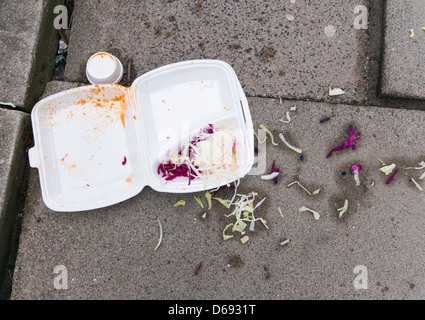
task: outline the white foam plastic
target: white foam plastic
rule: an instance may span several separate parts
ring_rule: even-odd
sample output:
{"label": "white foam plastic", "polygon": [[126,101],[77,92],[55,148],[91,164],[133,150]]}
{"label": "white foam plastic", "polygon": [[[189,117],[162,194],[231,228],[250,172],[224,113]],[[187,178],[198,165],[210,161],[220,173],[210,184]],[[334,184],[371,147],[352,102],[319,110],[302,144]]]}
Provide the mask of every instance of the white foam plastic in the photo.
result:
{"label": "white foam plastic", "polygon": [[[81,87],[53,95],[38,102],[31,112],[35,145],[29,152],[30,165],[39,169],[43,200],[50,209],[57,211],[82,211],[104,207],[126,200],[140,193],[146,185],[159,192],[186,193],[211,189],[245,176],[251,169],[254,159],[254,147],[252,122],[247,101],[234,71],[227,63],[216,60],[194,60],[181,62],[158,68],[141,76],[128,88],[113,84]],[[183,177],[166,183],[157,172],[158,165],[167,158],[169,150],[175,150],[211,123],[216,126],[226,126],[235,132],[241,145],[242,159],[238,176],[230,181],[222,181],[214,185],[204,185],[202,181],[192,180],[191,184]]]}

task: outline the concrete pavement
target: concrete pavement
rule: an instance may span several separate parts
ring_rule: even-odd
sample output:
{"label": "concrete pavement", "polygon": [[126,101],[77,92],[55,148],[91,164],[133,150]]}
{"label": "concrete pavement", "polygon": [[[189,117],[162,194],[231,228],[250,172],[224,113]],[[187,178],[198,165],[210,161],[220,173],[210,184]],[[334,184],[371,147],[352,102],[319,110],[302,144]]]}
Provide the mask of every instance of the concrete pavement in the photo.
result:
{"label": "concrete pavement", "polygon": [[[241,180],[240,194],[255,191],[266,200],[257,214],[267,220],[269,231],[259,223],[247,243],[242,244],[237,236],[224,242],[221,231],[233,220],[224,216],[228,211],[216,201],[204,220],[201,216],[203,212],[190,193],[183,195],[159,193],[147,188],[135,197],[114,206],[87,212],[65,213],[51,212],[42,201],[37,169],[31,169],[29,185],[14,283],[12,299],[284,299],[423,299],[424,278],[422,248],[425,243],[422,230],[425,225],[423,194],[408,179],[418,178],[419,170],[401,170],[390,185],[385,184],[387,177],[379,171],[378,156],[388,164],[395,162],[399,166],[417,166],[424,156],[419,146],[424,144],[424,112],[370,107],[357,107],[300,101],[280,103],[279,99],[250,98],[249,102],[255,125],[264,124],[276,135],[282,131],[291,143],[303,149],[304,161],[299,160],[299,155],[283,145],[273,146],[267,141],[267,169],[275,160],[282,173],[278,184],[261,180],[259,176],[248,176]],[[350,123],[362,134],[355,150],[343,150],[326,159],[328,151],[345,139],[345,131]],[[355,289],[356,266],[366,266],[368,274],[368,289]],[[53,273],[56,266],[67,267],[68,289],[55,289],[54,280],[61,272]],[[349,169],[356,163],[364,167],[360,174],[361,186],[357,188]],[[322,188],[318,195],[310,196],[296,185],[287,187],[296,178],[310,191]],[[295,104],[298,110],[291,112],[291,122],[285,125],[277,121]],[[322,214],[316,222],[311,214],[297,212],[303,205]],[[159,238],[158,217],[163,225],[163,241],[158,250],[154,251]],[[339,219],[337,209],[343,206],[345,199],[349,199],[349,210]],[[173,204],[182,198],[187,201],[186,206],[174,208]],[[318,123],[325,116],[333,116],[329,122]],[[228,199],[233,193],[226,191],[219,195]],[[279,244],[285,239],[292,240],[285,247]],[[202,261],[202,268],[197,276],[194,272]],[[196,193],[205,201],[204,193]],[[282,209],[283,217],[279,214],[278,207]]]}

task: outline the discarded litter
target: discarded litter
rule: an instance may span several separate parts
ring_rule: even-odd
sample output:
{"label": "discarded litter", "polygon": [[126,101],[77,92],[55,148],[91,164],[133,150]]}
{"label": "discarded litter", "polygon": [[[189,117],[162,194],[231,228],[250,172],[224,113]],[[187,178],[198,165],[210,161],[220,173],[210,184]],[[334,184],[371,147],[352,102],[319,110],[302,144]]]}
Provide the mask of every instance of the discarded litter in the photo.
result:
{"label": "discarded litter", "polygon": [[347,198],[344,202],[344,206],[336,210],[339,212],[339,217],[340,219],[343,215],[348,209],[348,200]]}
{"label": "discarded litter", "polygon": [[319,220],[320,218],[320,214],[316,211],[308,208],[304,206],[300,208],[299,207],[299,212],[305,212],[307,211],[313,213],[313,216],[315,220]]}
{"label": "discarded litter", "polygon": [[279,244],[282,246],[286,245],[290,243],[290,239],[287,239],[283,241]]}
{"label": "discarded litter", "polygon": [[312,195],[316,195],[320,193],[321,189],[322,188],[319,188],[315,190],[312,192]]}
{"label": "discarded litter", "polygon": [[250,240],[249,236],[245,235],[247,236],[242,237],[240,240],[242,244],[243,244]]}
{"label": "discarded litter", "polygon": [[206,191],[205,196],[205,197],[207,201],[208,206],[208,210],[210,210],[212,207],[212,196],[210,192],[208,191]]}
{"label": "discarded litter", "polygon": [[174,207],[183,206],[187,205],[186,204],[186,201],[184,200],[181,200],[177,201],[174,205]]}
{"label": "discarded litter", "polygon": [[278,210],[281,217],[283,218],[283,214],[281,209],[282,208],[278,207]]}
{"label": "discarded litter", "polygon": [[[163,66],[139,76],[129,87],[113,84],[83,86],[57,93],[39,101],[32,110],[34,146],[28,150],[30,166],[39,169],[40,183],[46,205],[52,210],[63,212],[91,210],[115,204],[138,195],[147,185],[157,192],[180,193],[192,193],[209,190],[231,182],[248,174],[254,162],[254,135],[248,134],[253,128],[247,99],[233,69],[227,63],[217,60],[189,60]],[[198,179],[189,186],[185,177],[166,182],[156,170],[165,161],[170,160],[170,155],[199,133],[202,128],[207,128],[210,123],[224,130],[219,134],[224,136],[225,128],[237,135],[236,140],[241,145],[231,146],[229,155],[213,149],[210,159],[218,154],[231,160],[227,167],[229,179],[209,176],[208,183]],[[126,166],[122,165],[123,154],[127,157]],[[220,168],[214,167],[209,171],[218,172]],[[65,161],[61,161],[65,154],[69,155]],[[232,170],[235,160],[237,168]]]}
{"label": "discarded litter", "polygon": [[283,123],[289,123],[291,122],[291,118],[288,110],[286,113],[286,120],[281,119],[277,120]]}
{"label": "discarded litter", "polygon": [[226,234],[227,229],[231,227],[232,225],[233,227],[233,223],[229,223],[231,224],[226,225],[222,232],[223,238],[223,240],[227,240],[234,237],[232,236],[234,235],[230,235]]}
{"label": "discarded litter", "polygon": [[293,184],[297,184],[305,191],[311,196],[313,194],[309,191],[302,185],[297,181],[295,181],[291,183],[286,186],[289,187],[293,185]]}
{"label": "discarded litter", "polygon": [[393,180],[395,176],[395,175],[398,171],[398,169],[395,169],[394,173],[389,177],[386,183],[386,184],[390,184]]}
{"label": "discarded litter", "polygon": [[88,60],[86,66],[86,76],[89,82],[94,85],[103,84],[116,84],[120,82],[123,76],[123,66],[119,59],[113,55],[106,52],[99,52],[92,55]]}
{"label": "discarded litter", "polygon": [[412,40],[414,38],[415,34],[414,33],[414,29],[409,29],[409,36]]}
{"label": "discarded litter", "polygon": [[179,177],[186,177],[190,186],[191,181],[197,179],[201,180],[206,184],[216,184],[225,181],[237,179],[239,175],[238,167],[239,159],[241,156],[241,143],[237,140],[236,136],[231,129],[224,127],[219,127],[209,124],[209,127],[201,130],[200,134],[192,139],[189,144],[182,147],[182,149],[170,156],[169,160],[162,162],[158,167],[158,174],[162,174],[162,178],[166,181],[171,181]]}
{"label": "discarded litter", "polygon": [[302,153],[302,150],[289,144],[281,132],[278,136],[279,136],[279,137],[286,146],[292,150],[298,153]]}
{"label": "discarded litter", "polygon": [[271,173],[266,175],[262,175],[261,178],[263,180],[273,180],[278,177],[279,173],[280,172],[273,172]]}
{"label": "discarded litter", "polygon": [[262,124],[261,125],[260,123],[259,128],[265,130],[268,135],[269,135],[271,139],[271,143],[276,146],[279,145],[274,141],[274,137],[270,130],[267,128]]}
{"label": "discarded litter", "polygon": [[201,201],[199,196],[194,196],[195,199],[201,208],[204,209],[204,205],[203,205],[202,201]]}
{"label": "discarded litter", "polygon": [[345,94],[346,92],[340,88],[333,87],[329,87],[329,96],[337,96]]}
{"label": "discarded litter", "polygon": [[422,161],[419,163],[420,167],[402,167],[402,169],[409,170],[413,169],[414,170],[418,170],[425,169],[425,161]]}
{"label": "discarded litter", "polygon": [[342,150],[342,149],[351,147],[354,151],[355,149],[355,140],[360,139],[360,133],[355,134],[355,130],[353,128],[350,124],[346,132],[349,136],[349,138],[344,141],[340,146],[334,148],[328,153],[327,158],[328,158],[332,155],[334,151],[337,151]]}
{"label": "discarded litter", "polygon": [[379,171],[383,172],[386,176],[387,175],[391,174],[394,169],[396,166],[395,162],[390,165],[385,165],[380,168]]}
{"label": "discarded litter", "polygon": [[202,267],[202,262],[201,262],[195,271],[195,275],[198,275]]}
{"label": "discarded litter", "polygon": [[360,186],[360,184],[359,171],[362,170],[362,166],[360,165],[353,165],[351,168],[351,172],[354,176],[355,182],[356,182],[356,186]]}
{"label": "discarded litter", "polygon": [[277,184],[278,182],[278,178],[280,171],[275,165],[275,161],[273,161],[272,170],[269,174],[265,175],[262,175],[261,178],[263,180],[274,180],[274,183]]}
{"label": "discarded litter", "polygon": [[414,183],[415,186],[421,191],[423,191],[423,188],[416,182],[414,178],[411,178],[410,181]]}
{"label": "discarded litter", "polygon": [[161,223],[158,217],[157,218],[159,226],[159,230],[160,234],[158,242],[154,250],[155,251],[156,251],[162,242],[163,236],[163,232]]}

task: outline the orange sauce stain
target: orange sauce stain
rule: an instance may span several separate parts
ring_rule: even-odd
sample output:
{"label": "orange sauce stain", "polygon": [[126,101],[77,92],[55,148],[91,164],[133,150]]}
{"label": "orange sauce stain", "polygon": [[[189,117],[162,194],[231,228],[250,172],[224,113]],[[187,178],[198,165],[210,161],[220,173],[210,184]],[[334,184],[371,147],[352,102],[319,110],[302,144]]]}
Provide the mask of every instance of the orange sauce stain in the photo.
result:
{"label": "orange sauce stain", "polygon": [[64,161],[67,156],[68,158],[68,154],[67,154],[61,159],[62,163]]}
{"label": "orange sauce stain", "polygon": [[132,172],[126,179],[125,181],[128,183],[131,183],[133,181],[134,175]]}

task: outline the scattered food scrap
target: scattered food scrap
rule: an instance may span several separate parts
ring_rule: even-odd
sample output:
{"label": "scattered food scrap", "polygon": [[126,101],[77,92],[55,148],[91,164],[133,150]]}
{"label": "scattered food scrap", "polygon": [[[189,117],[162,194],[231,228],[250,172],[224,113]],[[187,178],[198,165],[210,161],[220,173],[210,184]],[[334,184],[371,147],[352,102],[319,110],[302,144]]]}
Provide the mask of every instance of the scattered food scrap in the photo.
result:
{"label": "scattered food scrap", "polygon": [[337,96],[345,94],[346,92],[340,88],[333,87],[329,87],[329,96]]}
{"label": "scattered food scrap", "polygon": [[315,190],[312,192],[312,195],[316,195],[320,193],[321,189],[322,188],[319,188]]}
{"label": "scattered food scrap", "polygon": [[291,118],[288,110],[286,113],[286,120],[281,119],[277,120],[284,123],[288,123],[291,122]]}
{"label": "scattered food scrap", "polygon": [[232,226],[233,226],[233,223],[231,223],[227,225],[226,226],[223,230],[222,235],[223,233],[223,240],[227,240],[234,237],[232,236],[234,235],[230,235],[226,234],[226,230]]}
{"label": "scattered food scrap", "polygon": [[278,176],[280,172],[280,171],[275,165],[275,161],[273,161],[272,170],[269,174],[266,175],[262,175],[261,178],[263,180],[274,180],[274,183],[277,184],[278,182]]}
{"label": "scattered food scrap", "polygon": [[423,191],[423,188],[416,182],[414,178],[411,178],[410,181],[414,183],[417,188],[421,191]]}
{"label": "scattered food scrap", "polygon": [[268,135],[269,135],[271,139],[271,143],[276,146],[279,144],[275,143],[273,135],[269,129],[267,128],[262,124],[261,125],[260,123],[259,128],[265,130]]}
{"label": "scattered food scrap", "polygon": [[413,170],[418,170],[425,169],[425,161],[422,161],[419,163],[420,167],[403,167],[403,169],[408,170],[415,169]]}
{"label": "scattered food scrap", "polygon": [[280,207],[278,207],[278,211],[279,211],[281,217],[283,218],[283,214]]}
{"label": "scattered food scrap", "polygon": [[386,183],[386,184],[390,184],[393,180],[395,176],[395,175],[398,171],[398,169],[396,169],[393,174],[389,177]]}
{"label": "scattered food scrap", "polygon": [[205,196],[206,199],[208,204],[208,209],[209,211],[212,207],[212,196],[210,192],[208,191],[206,191]]}
{"label": "scattered food scrap", "polygon": [[160,234],[158,242],[154,250],[155,251],[156,251],[162,242],[163,236],[163,232],[161,223],[158,217],[157,218],[159,225],[159,230]]}
{"label": "scattered food scrap", "polygon": [[356,186],[360,186],[360,184],[359,171],[362,170],[362,166],[360,165],[353,165],[351,168],[351,172],[354,176],[355,182],[356,182]]}
{"label": "scattered food scrap", "polygon": [[282,133],[281,133],[278,135],[279,137],[286,146],[292,150],[299,153],[302,153],[302,150],[289,144],[286,140]]}
{"label": "scattered food scrap", "polygon": [[380,168],[379,171],[383,172],[386,176],[387,175],[391,174],[396,166],[395,162],[390,165],[385,165]]}
{"label": "scattered food scrap", "polygon": [[[229,224],[224,228],[223,233],[223,239],[227,240],[233,237],[233,234],[227,234],[226,231],[231,227],[232,232],[239,232],[243,236],[245,236],[245,229],[249,226],[249,231],[253,232],[255,229],[255,222],[260,221],[268,230],[267,222],[264,218],[255,216],[255,210],[264,202],[266,198],[264,198],[260,201],[254,206],[254,202],[258,194],[256,192],[252,192],[246,195],[240,194],[237,195],[240,197],[231,203],[235,208],[231,213],[224,216],[229,217],[234,216],[236,221]],[[241,238],[241,243],[245,243],[249,238]],[[221,200],[227,205],[231,201],[226,200]],[[226,207],[229,208],[230,204]]]}
{"label": "scattered food scrap", "polygon": [[290,243],[290,239],[287,239],[283,241],[279,244],[282,246],[287,244]]}
{"label": "scattered food scrap", "polygon": [[300,208],[299,207],[299,212],[304,212],[308,211],[314,214],[313,215],[313,216],[315,220],[319,220],[320,218],[320,214],[317,212],[304,206]]}
{"label": "scattered food scrap", "polygon": [[249,240],[249,236],[245,235],[247,236],[242,237],[240,240],[243,244]]}
{"label": "scattered food scrap", "polygon": [[181,200],[177,201],[174,205],[174,207],[183,206],[187,205],[186,204],[186,201],[184,200]]}
{"label": "scattered food scrap", "polygon": [[198,275],[202,267],[202,262],[201,262],[195,271],[195,275]]}
{"label": "scattered food scrap", "polygon": [[204,209],[204,204],[203,206],[202,200],[201,202],[199,195],[198,197],[194,196],[195,199],[201,208]]}
{"label": "scattered food scrap", "polygon": [[337,151],[342,150],[342,149],[351,147],[354,151],[355,149],[355,140],[360,139],[360,133],[355,134],[355,130],[353,128],[350,124],[347,130],[347,134],[349,135],[349,138],[344,141],[340,146],[334,148],[328,153],[327,158],[328,158],[332,155],[334,151]]}
{"label": "scattered food scrap", "polygon": [[344,206],[336,210],[339,211],[339,217],[340,219],[343,215],[348,209],[348,199],[346,199],[344,203]]}
{"label": "scattered food scrap", "polygon": [[168,160],[164,161],[158,165],[157,172],[167,182],[179,177],[184,177],[188,179],[189,186],[193,179],[199,179],[206,183],[213,184],[225,180],[231,180],[238,176],[238,162],[242,153],[241,146],[233,131],[225,127],[216,127],[209,123],[209,127],[201,130],[199,136],[193,138],[191,142],[184,146],[179,152],[172,154]]}
{"label": "scattered food scrap", "polygon": [[297,181],[295,181],[291,183],[286,186],[289,187],[293,185],[293,184],[297,184],[305,191],[311,196],[313,194],[309,191]]}
{"label": "scattered food scrap", "polygon": [[409,29],[409,35],[410,39],[413,39],[415,35],[414,33],[414,29]]}

